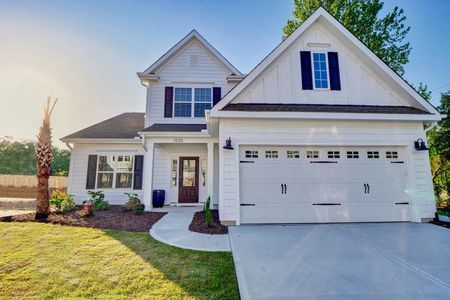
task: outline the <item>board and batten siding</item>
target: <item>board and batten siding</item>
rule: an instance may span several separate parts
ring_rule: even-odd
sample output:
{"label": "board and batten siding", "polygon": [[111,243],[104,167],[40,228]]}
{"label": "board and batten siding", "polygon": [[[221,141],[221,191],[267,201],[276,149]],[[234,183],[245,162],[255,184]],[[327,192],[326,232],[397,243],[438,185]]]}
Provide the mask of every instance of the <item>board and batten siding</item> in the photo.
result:
{"label": "board and batten siding", "polygon": [[147,89],[146,120],[145,126],[147,127],[155,123],[176,123],[180,124],[205,123],[205,118],[164,118],[164,95],[166,86],[181,87],[221,87],[221,93],[223,97],[234,85],[227,82],[226,77],[230,75],[230,71],[216,58],[211,55],[198,41],[194,40],[188,44],[175,56],[168,61],[161,69],[156,71],[157,74],[160,78],[158,82],[151,82]]}
{"label": "board and batten siding", "polygon": [[[391,87],[392,81],[373,71],[369,64],[374,62],[366,62],[362,57],[358,57],[349,47],[348,43],[344,44],[320,22],[316,22],[309,28],[262,72],[252,83],[233,99],[232,103],[278,103],[301,104],[335,104],[358,105],[396,105],[417,106],[416,101],[409,101],[408,97],[412,99],[410,95],[399,95],[399,90]],[[337,91],[317,90],[302,90],[302,84],[300,58],[300,51],[312,51],[337,52],[340,72],[341,90]],[[315,43],[329,44],[329,47],[309,46]]]}
{"label": "board and batten siding", "polygon": [[264,145],[347,146],[404,146],[406,154],[406,164],[408,180],[408,192],[412,209],[411,213],[412,221],[420,222],[422,218],[434,218],[435,207],[434,196],[429,159],[427,151],[415,151],[413,143],[419,138],[426,139],[421,122],[392,122],[370,121],[309,121],[287,120],[250,120],[236,119],[232,120],[222,119],[220,123],[220,141],[225,141],[226,138],[231,137],[234,150],[226,150],[221,148],[220,167],[221,172],[220,183],[220,221],[235,221],[239,225],[239,210],[240,206],[239,193],[239,145]]}
{"label": "board and batten siding", "polygon": [[[89,199],[88,191],[86,188],[86,180],[89,155],[144,155],[145,153],[141,144],[74,144],[74,148],[71,152],[71,158],[69,174],[68,193],[75,197],[77,204],[82,204],[83,201]],[[123,205],[128,199],[124,192],[134,193],[138,195],[140,199],[143,199],[143,190],[135,190],[131,189],[98,189],[103,191],[105,195],[105,200],[114,205]]]}

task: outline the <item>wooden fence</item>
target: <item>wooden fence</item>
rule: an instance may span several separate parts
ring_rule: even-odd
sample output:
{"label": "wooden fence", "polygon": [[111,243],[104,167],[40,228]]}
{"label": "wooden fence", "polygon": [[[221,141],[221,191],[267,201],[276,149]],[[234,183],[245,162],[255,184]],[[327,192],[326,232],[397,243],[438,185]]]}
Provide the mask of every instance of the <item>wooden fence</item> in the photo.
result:
{"label": "wooden fence", "polygon": [[[37,177],[30,175],[8,175],[0,174],[0,186],[28,187],[37,187]],[[50,176],[49,181],[49,188],[67,188],[68,177],[59,176]]]}

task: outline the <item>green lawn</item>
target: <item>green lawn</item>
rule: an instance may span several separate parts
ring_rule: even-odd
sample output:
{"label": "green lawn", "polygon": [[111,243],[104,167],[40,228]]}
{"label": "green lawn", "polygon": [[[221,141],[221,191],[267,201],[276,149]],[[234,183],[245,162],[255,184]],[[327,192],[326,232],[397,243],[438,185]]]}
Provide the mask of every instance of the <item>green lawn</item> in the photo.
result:
{"label": "green lawn", "polygon": [[233,261],[230,253],[211,253],[183,250],[160,243],[151,238],[148,233],[135,233],[35,223],[0,223],[0,299],[28,298],[47,299],[53,298],[152,299],[158,298],[165,299],[191,298],[210,299],[235,299],[239,298]]}

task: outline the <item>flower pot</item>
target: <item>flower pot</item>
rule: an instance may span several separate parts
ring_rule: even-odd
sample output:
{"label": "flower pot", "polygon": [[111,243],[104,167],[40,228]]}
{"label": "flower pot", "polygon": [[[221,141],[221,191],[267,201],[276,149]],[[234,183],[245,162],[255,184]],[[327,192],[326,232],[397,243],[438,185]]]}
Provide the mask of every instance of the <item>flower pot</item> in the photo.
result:
{"label": "flower pot", "polygon": [[165,200],[165,190],[153,190],[153,194],[152,201],[153,207],[160,208],[164,206]]}

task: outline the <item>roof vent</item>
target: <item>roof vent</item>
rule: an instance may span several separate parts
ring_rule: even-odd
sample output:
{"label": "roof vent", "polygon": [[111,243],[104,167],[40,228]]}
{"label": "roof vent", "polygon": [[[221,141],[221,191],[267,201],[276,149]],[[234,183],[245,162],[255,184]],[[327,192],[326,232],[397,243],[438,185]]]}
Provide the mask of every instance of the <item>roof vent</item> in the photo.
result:
{"label": "roof vent", "polygon": [[199,67],[199,60],[198,55],[190,55],[189,66],[190,68],[194,68]]}

